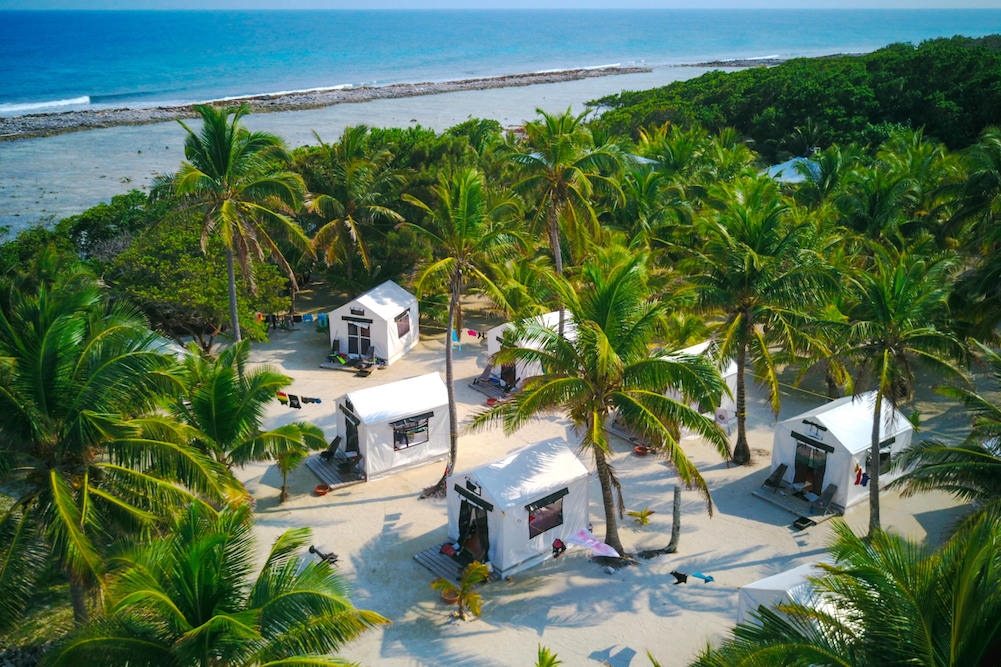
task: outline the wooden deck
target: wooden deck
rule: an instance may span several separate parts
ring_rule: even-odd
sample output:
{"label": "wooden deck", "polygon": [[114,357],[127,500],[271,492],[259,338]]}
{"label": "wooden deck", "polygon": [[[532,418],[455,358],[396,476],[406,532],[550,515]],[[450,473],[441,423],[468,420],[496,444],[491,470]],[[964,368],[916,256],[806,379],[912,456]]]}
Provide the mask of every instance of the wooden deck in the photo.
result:
{"label": "wooden deck", "polygon": [[332,489],[360,483],[366,481],[363,474],[359,474],[353,471],[341,472],[333,462],[329,462],[323,459],[317,454],[313,454],[306,459],[305,464],[322,482],[329,485]]}
{"label": "wooden deck", "polygon": [[470,387],[476,390],[490,398],[502,400],[509,395],[497,384],[488,380],[484,380],[478,377],[470,383]]}
{"label": "wooden deck", "polygon": [[458,582],[461,577],[462,570],[464,566],[452,557],[440,552],[440,545],[436,545],[414,555],[415,560],[438,577],[444,578],[448,580]]}
{"label": "wooden deck", "polygon": [[784,485],[783,487],[775,490],[765,487],[752,491],[752,495],[781,508],[800,519],[809,519],[812,523],[803,522],[798,526],[794,526],[798,529],[826,521],[832,518],[843,515],[843,508],[833,505],[826,512],[821,509],[814,509],[814,503],[803,495]]}

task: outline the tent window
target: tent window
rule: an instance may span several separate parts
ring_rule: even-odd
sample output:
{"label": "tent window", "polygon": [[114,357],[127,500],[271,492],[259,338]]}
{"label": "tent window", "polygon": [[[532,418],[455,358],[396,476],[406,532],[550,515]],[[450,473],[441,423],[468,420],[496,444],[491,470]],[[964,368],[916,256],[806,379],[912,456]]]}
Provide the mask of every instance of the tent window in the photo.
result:
{"label": "tent window", "polygon": [[412,446],[428,442],[429,438],[429,418],[433,416],[433,412],[423,414],[393,422],[389,425],[393,428],[394,436],[394,450],[400,450],[405,449]]}
{"label": "tent window", "polygon": [[410,314],[410,310],[406,308],[403,312],[396,316],[395,320],[397,328],[397,336],[401,339],[409,333],[411,329]]}
{"label": "tent window", "polygon": [[[879,454],[879,472],[881,475],[886,473],[889,471],[891,463],[891,446],[895,438],[881,443]],[[866,469],[871,471],[871,452],[867,454],[866,461]]]}
{"label": "tent window", "polygon": [[364,316],[366,314],[364,308],[356,307],[350,307],[349,310],[352,315],[360,316]]}
{"label": "tent window", "polygon": [[526,509],[529,513],[529,538],[533,538],[564,523],[563,512],[563,498],[569,493],[569,489],[565,488],[560,491],[527,506]]}

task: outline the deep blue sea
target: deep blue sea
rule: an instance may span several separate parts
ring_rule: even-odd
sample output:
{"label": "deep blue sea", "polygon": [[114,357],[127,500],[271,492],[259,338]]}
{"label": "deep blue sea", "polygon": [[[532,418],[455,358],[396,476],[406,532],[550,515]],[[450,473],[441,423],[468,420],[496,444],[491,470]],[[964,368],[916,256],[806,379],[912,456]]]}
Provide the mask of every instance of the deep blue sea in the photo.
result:
{"label": "deep blue sea", "polygon": [[715,59],[807,56],[870,51],[893,42],[918,42],[939,36],[1001,34],[1001,10],[585,10],[547,10],[395,11],[186,11],[0,12],[0,116],[96,107],[153,106],[293,90],[403,82],[432,81],[613,64],[658,66]]}

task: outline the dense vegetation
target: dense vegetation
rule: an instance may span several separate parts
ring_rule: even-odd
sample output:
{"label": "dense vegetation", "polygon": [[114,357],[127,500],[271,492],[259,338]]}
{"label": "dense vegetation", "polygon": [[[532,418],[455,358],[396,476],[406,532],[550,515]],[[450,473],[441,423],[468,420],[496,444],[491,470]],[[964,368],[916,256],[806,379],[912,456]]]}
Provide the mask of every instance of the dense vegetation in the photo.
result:
{"label": "dense vegetation", "polygon": [[931,40],[916,46],[906,43],[894,44],[866,55],[840,55],[817,59],[795,59],[773,68],[756,67],[733,73],[716,72],[654,90],[609,95],[591,104],[605,109],[598,124],[609,132],[625,134],[668,121],[685,125],[696,123],[714,132],[732,126],[766,159],[777,162],[795,155],[807,155],[814,146],[879,143],[894,127],[924,128],[925,134],[956,150],[974,142],[982,128],[1001,122],[1001,42],[997,36],[975,39],[960,37]]}
{"label": "dense vegetation", "polygon": [[[383,619],[351,607],[324,571],[296,572],[288,555],[303,544],[304,535],[282,536],[257,581],[222,567],[226,552],[245,548],[249,513],[230,467],[249,460],[275,460],[283,472],[325,440],[309,423],[263,431],[260,406],[290,380],[267,369],[247,370],[248,343],[216,344],[267,335],[255,313],[294,311],[296,288],[322,273],[329,288],[354,292],[392,277],[420,291],[423,315],[448,328],[461,328],[462,296],[478,292],[512,318],[563,308],[578,333],[573,341],[551,330],[525,330],[542,346],[507,349],[500,360],[540,361],[547,370],[482,418],[512,429],[541,410],[558,410],[580,427],[601,475],[606,541],[625,551],[616,531],[623,489],[609,464],[604,422],[613,412],[652,442],[684,482],[712,497],[678,439],[681,426],[701,433],[736,464],[748,463],[746,384],[760,382],[779,412],[779,373],[786,368],[823,374],[830,394],[875,389],[880,400],[906,406],[918,371],[945,373],[956,386],[946,392],[977,416],[971,441],[916,449],[908,490],[947,489],[984,509],[940,554],[913,554],[916,568],[992,589],[983,603],[996,608],[998,554],[976,551],[967,540],[998,540],[996,394],[973,394],[964,383],[972,359],[997,367],[997,328],[1001,320],[1001,144],[997,39],[955,39],[889,47],[871,55],[793,61],[774,68],[712,74],[656,91],[618,95],[599,118],[543,111],[521,131],[506,132],[494,121],[473,119],[449,130],[348,128],[339,139],[287,152],[275,138],[244,131],[238,109],[202,109],[205,126],[189,136],[184,164],[149,195],[133,192],[47,228],[31,229],[0,247],[0,480],[6,497],[0,518],[0,628],[11,628],[46,590],[70,601],[77,629],[51,652],[52,661],[73,661],[91,641],[121,647],[142,637],[152,653],[127,657],[131,664],[251,664],[296,657],[314,661]],[[868,630],[870,607],[850,583],[864,565],[907,549],[881,532],[878,465],[871,472],[869,543],[840,535],[849,584],[829,584],[856,603],[860,618],[844,648],[867,664],[884,634]],[[672,352],[712,336],[718,361],[737,360],[737,430],[732,448],[718,427],[688,406],[717,401],[723,387],[716,367]],[[314,602],[280,609],[295,639],[254,624],[246,647],[210,629],[269,607],[269,595],[305,590]],[[974,661],[997,642],[994,626],[963,625],[958,603],[911,615],[918,645],[920,619],[932,617],[985,636],[966,653]],[[780,181],[761,173],[772,161],[813,148],[813,171]],[[775,621],[763,633],[742,632],[720,657],[759,649],[753,641],[797,640],[794,631]],[[338,643],[306,641],[311,619],[336,607]],[[212,610],[184,610],[185,573],[206,584]],[[136,604],[141,591],[161,591],[172,607]],[[452,405],[452,447],[447,472],[462,454]],[[938,644],[970,639],[958,632],[933,637]],[[827,664],[815,653],[803,653],[803,664]],[[187,647],[177,634],[207,638]],[[668,386],[683,390],[680,400],[663,395]]]}

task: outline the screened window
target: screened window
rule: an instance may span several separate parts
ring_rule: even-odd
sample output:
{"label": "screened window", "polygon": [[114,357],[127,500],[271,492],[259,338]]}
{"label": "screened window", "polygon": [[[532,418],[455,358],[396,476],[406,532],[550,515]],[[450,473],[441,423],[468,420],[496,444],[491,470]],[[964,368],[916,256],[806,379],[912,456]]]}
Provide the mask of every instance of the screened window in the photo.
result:
{"label": "screened window", "polygon": [[394,439],[394,450],[401,450],[412,446],[428,442],[429,438],[429,418],[433,416],[433,412],[431,412],[390,423],[393,429]]}
{"label": "screened window", "polygon": [[398,338],[402,338],[408,334],[411,330],[410,313],[409,308],[396,316],[395,320],[397,328],[397,332]]}
{"label": "screened window", "polygon": [[529,537],[532,538],[564,523],[563,510],[563,499],[569,492],[568,487],[526,506],[529,516]]}

